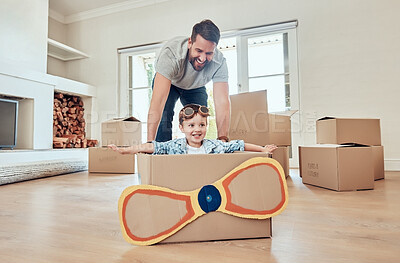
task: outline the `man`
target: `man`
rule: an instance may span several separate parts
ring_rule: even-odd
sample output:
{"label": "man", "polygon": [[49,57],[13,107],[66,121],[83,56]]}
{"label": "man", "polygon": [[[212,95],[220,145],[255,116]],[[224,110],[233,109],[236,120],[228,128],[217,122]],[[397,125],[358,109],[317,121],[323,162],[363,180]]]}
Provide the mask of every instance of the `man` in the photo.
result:
{"label": "man", "polygon": [[161,49],[157,58],[155,67],[156,73],[153,82],[153,93],[149,108],[147,130],[148,134],[147,139],[149,142],[155,140],[160,142],[167,141],[172,139],[172,122],[174,114],[174,108],[178,98],[184,106],[188,104],[197,104],[207,106],[207,95],[205,86],[209,81],[213,80],[213,94],[216,116],[216,121],[218,133],[218,139],[228,141],[228,132],[230,120],[230,106],[228,80],[228,71],[225,59],[220,51],[216,48],[220,38],[220,32],[217,26],[210,20],[204,20],[194,26],[192,30],[192,34],[190,38],[178,37],[167,42]]}

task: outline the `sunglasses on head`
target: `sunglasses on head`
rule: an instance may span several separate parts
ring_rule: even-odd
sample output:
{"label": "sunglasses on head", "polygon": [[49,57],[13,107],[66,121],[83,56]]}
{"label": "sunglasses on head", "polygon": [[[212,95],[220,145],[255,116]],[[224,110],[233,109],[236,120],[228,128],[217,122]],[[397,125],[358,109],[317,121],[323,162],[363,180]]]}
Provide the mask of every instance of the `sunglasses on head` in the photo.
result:
{"label": "sunglasses on head", "polygon": [[186,118],[190,118],[196,113],[198,113],[202,115],[203,116],[209,116],[209,111],[208,107],[195,104],[191,104],[184,107],[181,111],[185,117]]}

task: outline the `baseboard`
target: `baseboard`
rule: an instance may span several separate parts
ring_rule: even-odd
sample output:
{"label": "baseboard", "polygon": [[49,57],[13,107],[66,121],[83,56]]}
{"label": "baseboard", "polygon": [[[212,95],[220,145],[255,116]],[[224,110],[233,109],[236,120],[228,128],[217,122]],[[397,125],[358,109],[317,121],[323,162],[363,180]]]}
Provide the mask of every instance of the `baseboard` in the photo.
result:
{"label": "baseboard", "polygon": [[384,162],[385,167],[385,171],[400,171],[400,159],[386,159]]}

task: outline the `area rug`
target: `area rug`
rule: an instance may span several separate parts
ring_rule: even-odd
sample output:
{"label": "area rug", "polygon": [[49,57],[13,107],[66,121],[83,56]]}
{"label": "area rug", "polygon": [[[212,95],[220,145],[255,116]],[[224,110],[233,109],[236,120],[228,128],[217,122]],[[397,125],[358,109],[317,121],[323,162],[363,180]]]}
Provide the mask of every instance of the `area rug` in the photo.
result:
{"label": "area rug", "polygon": [[11,165],[0,165],[0,185],[19,182],[29,180],[52,176],[61,175],[75,172],[84,171],[88,169],[88,165],[86,161],[74,159],[68,160],[46,161],[26,163],[22,163]]}

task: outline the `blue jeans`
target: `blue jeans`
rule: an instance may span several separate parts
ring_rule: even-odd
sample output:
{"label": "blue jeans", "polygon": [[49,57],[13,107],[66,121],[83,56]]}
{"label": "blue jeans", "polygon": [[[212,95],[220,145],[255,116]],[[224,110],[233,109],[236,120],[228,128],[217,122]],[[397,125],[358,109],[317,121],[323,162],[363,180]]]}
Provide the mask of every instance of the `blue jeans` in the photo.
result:
{"label": "blue jeans", "polygon": [[174,111],[175,105],[178,99],[179,98],[183,106],[192,103],[207,106],[207,102],[208,96],[205,87],[195,88],[197,89],[185,90],[177,87],[171,84],[170,90],[163,112],[162,118],[159,125],[157,132],[156,139],[157,142],[161,142],[168,141],[172,139],[172,123],[174,115]]}

